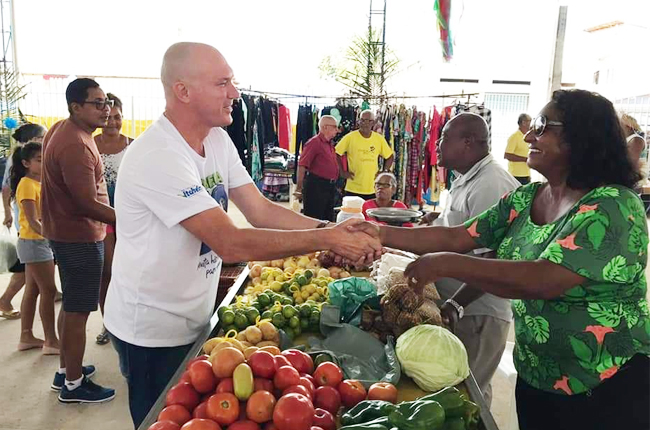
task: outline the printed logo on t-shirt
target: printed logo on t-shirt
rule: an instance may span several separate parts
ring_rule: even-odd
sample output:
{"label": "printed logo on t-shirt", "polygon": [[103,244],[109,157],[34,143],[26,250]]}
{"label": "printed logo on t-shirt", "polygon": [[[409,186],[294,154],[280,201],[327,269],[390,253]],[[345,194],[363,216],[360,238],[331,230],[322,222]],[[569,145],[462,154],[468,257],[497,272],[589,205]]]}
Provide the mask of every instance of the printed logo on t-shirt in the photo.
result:
{"label": "printed logo on t-shirt", "polygon": [[[223,179],[219,173],[215,172],[207,177],[202,179],[202,184],[215,201],[220,205],[223,210],[227,212],[228,208],[228,195],[223,182]],[[211,248],[206,244],[202,243],[200,254],[202,256],[210,252]]]}
{"label": "printed logo on t-shirt", "polygon": [[180,195],[186,198],[188,198],[200,192],[203,188],[200,184],[195,186],[189,187],[182,190]]}

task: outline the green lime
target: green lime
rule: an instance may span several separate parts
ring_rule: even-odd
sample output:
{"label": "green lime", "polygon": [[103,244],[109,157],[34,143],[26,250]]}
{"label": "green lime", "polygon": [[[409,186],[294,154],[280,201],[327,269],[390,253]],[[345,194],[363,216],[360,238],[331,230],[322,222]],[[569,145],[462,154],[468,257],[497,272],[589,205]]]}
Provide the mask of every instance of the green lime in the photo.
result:
{"label": "green lime", "polygon": [[286,319],[284,317],[281,312],[278,312],[272,315],[272,322],[274,326],[278,328],[282,328],[284,327],[286,323]]}
{"label": "green lime", "polygon": [[331,356],[330,355],[325,353],[322,353],[317,355],[314,361],[314,366],[318,367],[317,366],[324,362],[331,362],[333,361]]}
{"label": "green lime", "polygon": [[305,285],[309,282],[307,278],[303,275],[299,275],[296,280],[300,286],[304,286]]}
{"label": "green lime", "polygon": [[293,328],[294,333],[296,337],[300,336],[302,334],[302,330],[300,325],[296,326],[298,327]]}
{"label": "green lime", "polygon": [[223,312],[220,318],[223,324],[226,325],[231,325],[233,324],[235,319],[235,315],[232,311],[227,309],[227,310]]}
{"label": "green lime", "polygon": [[310,317],[310,324],[314,325],[318,325],[320,322],[320,312],[317,311],[313,311]]}
{"label": "green lime", "polygon": [[292,298],[288,297],[284,296],[281,301],[282,305],[293,305],[294,302],[293,302]]}
{"label": "green lime", "polygon": [[236,314],[234,320],[234,325],[240,330],[242,330],[248,327],[249,323],[248,319],[245,314]]}
{"label": "green lime", "polygon": [[256,323],[257,319],[260,315],[259,311],[255,308],[251,308],[246,312],[246,316],[248,320],[249,324],[251,324],[251,325]]}
{"label": "green lime", "polygon": [[300,320],[300,326],[303,331],[307,330],[309,326],[309,320],[308,318],[304,318]]}
{"label": "green lime", "polygon": [[236,326],[234,325],[228,325],[224,327],[224,334],[230,332],[231,330],[238,331]]}
{"label": "green lime", "polygon": [[292,316],[289,320],[289,326],[292,328],[299,328],[300,326],[300,319],[296,316]]}
{"label": "green lime", "polygon": [[290,327],[284,327],[283,330],[292,341],[295,337],[295,330]]}
{"label": "green lime", "polygon": [[305,271],[304,275],[307,280],[309,280],[314,276],[313,272],[309,269]]}
{"label": "green lime", "polygon": [[308,318],[311,316],[312,310],[311,306],[308,304],[304,304],[300,306],[300,316],[304,318]]}
{"label": "green lime", "polygon": [[288,306],[283,306],[282,312],[283,316],[287,319],[289,319],[295,316],[297,313],[296,309],[292,306],[290,305],[286,305]]}
{"label": "green lime", "polygon": [[264,319],[271,319],[273,314],[273,312],[269,310],[265,310],[261,315],[261,318]]}
{"label": "green lime", "polygon": [[259,303],[262,307],[266,307],[270,305],[271,303],[271,299],[268,294],[264,293],[261,293],[258,297],[257,299]]}
{"label": "green lime", "polygon": [[218,309],[217,314],[220,320],[221,318],[222,320],[223,314],[224,312],[229,310],[231,309],[227,306],[223,306]]}

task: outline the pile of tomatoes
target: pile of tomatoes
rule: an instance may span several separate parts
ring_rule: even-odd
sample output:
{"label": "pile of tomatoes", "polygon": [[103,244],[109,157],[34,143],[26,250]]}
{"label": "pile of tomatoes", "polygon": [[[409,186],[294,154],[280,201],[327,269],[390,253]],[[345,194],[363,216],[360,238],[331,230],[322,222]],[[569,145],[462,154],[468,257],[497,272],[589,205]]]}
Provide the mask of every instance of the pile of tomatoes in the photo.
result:
{"label": "pile of tomatoes", "polygon": [[[274,354],[268,351],[256,351],[246,359],[238,349],[229,347],[211,364],[207,356],[198,357],[190,362],[179,383],[169,390],[166,397],[166,407],[160,412],[157,422],[150,426],[149,430],[276,430],[336,430],[336,416],[342,406],[350,408],[366,398],[397,402],[397,389],[390,384],[380,383],[371,386],[367,393],[362,383],[355,380],[345,380],[341,369],[333,362],[323,362],[315,368],[311,357],[302,351],[290,349]],[[241,363],[249,367],[252,374],[252,381],[242,377],[235,370]],[[246,384],[253,385],[249,391]]]}

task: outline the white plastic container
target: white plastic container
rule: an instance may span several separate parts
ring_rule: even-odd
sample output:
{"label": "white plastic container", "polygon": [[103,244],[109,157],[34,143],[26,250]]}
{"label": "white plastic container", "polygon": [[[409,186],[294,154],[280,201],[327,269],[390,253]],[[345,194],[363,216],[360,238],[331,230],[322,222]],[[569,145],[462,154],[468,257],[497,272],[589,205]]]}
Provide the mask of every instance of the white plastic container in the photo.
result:
{"label": "white plastic container", "polygon": [[338,213],[336,222],[339,223],[347,220],[353,218],[364,220],[365,219],[362,213],[362,207],[365,201],[362,198],[354,196],[347,196],[343,198],[343,203],[340,212]]}

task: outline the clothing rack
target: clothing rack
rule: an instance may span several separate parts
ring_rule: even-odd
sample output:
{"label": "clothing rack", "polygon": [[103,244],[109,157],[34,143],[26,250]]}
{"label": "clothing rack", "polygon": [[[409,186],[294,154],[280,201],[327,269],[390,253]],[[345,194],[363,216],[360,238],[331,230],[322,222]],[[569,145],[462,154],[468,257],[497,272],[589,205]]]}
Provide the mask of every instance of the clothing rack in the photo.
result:
{"label": "clothing rack", "polygon": [[[255,90],[248,88],[250,89],[241,89],[242,92],[247,93],[253,93],[266,95],[266,94],[278,96],[282,96],[288,98],[307,98],[305,99],[313,98],[332,99],[339,100],[356,99],[356,100],[364,98],[360,96],[311,95],[264,91]],[[382,96],[366,97],[373,100],[378,99],[390,99],[394,100],[399,99],[414,99],[437,98],[462,98],[467,97],[467,102],[469,105],[471,97],[479,96],[480,93],[466,93],[462,92],[459,94],[425,95]]]}

